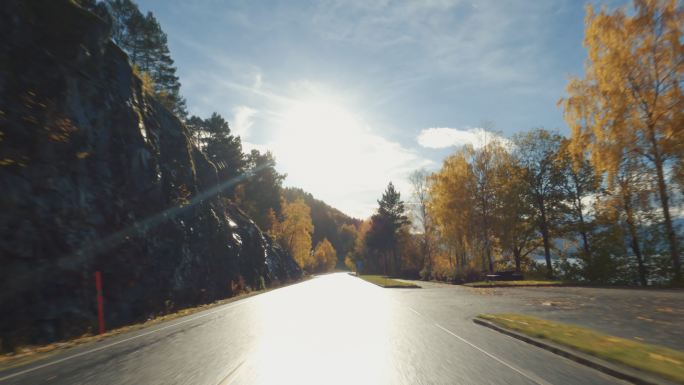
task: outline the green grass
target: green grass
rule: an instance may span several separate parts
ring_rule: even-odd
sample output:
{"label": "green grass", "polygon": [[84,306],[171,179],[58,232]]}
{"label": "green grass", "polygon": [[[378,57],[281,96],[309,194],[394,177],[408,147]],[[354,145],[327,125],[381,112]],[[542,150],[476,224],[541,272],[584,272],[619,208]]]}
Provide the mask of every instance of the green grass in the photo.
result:
{"label": "green grass", "polygon": [[420,288],[420,286],[410,283],[400,281],[389,278],[384,276],[378,275],[359,275],[360,278],[377,285],[386,288]]}
{"label": "green grass", "polygon": [[560,281],[536,280],[525,280],[521,281],[481,281],[463,284],[466,286],[478,288],[489,287],[509,287],[540,286],[559,286],[565,284],[564,282]]}
{"label": "green grass", "polygon": [[530,336],[555,342],[603,359],[625,365],[661,376],[684,384],[684,352],[656,345],[647,344],[603,334],[593,330],[573,325],[550,321],[530,316],[515,314],[481,314],[479,317],[490,321],[503,327],[517,331]]}

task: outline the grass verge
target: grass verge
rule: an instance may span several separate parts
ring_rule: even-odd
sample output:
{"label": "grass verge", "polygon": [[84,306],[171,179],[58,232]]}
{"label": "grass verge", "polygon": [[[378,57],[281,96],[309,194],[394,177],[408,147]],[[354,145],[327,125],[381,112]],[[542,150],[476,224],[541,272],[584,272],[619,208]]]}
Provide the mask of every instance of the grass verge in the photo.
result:
{"label": "grass verge", "polygon": [[359,275],[360,278],[377,285],[386,288],[420,288],[420,286],[410,283],[396,280],[380,275]]}
{"label": "grass verge", "polygon": [[102,341],[114,337],[118,335],[143,329],[168,321],[190,315],[216,307],[240,300],[293,284],[305,281],[312,277],[308,276],[297,281],[260,290],[245,292],[232,297],[216,301],[212,303],[181,309],[171,313],[151,318],[146,321],[109,330],[100,335],[85,334],[79,337],[44,345],[33,345],[20,347],[13,353],[0,355],[0,371],[6,370],[33,362],[40,359],[46,358],[67,349],[82,345]]}
{"label": "grass verge", "polygon": [[522,281],[482,281],[467,283],[463,285],[465,286],[478,288],[495,287],[534,287],[557,286],[561,286],[567,283],[560,281],[534,280],[524,280]]}
{"label": "grass verge", "polygon": [[647,344],[603,334],[593,330],[573,325],[550,321],[531,316],[516,314],[481,314],[479,317],[506,328],[537,338],[548,340],[612,362],[618,363],[663,377],[684,384],[684,352],[656,345]]}

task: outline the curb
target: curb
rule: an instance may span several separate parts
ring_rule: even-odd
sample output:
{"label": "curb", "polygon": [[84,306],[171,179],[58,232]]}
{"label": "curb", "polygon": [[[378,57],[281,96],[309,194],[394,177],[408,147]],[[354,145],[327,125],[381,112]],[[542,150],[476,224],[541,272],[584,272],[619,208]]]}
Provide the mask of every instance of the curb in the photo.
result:
{"label": "curb", "polygon": [[497,325],[492,322],[477,317],[472,320],[475,323],[489,328],[517,339],[559,355],[617,378],[639,385],[676,385],[676,383],[649,374],[638,370],[605,361],[599,358],[569,348],[563,347],[558,344],[532,337],[526,335]]}
{"label": "curb", "polygon": [[354,277],[356,277],[363,280],[364,281],[379,287],[381,288],[400,289],[420,289],[423,287],[414,284],[414,286],[391,285],[386,285],[384,286],[380,284],[364,279],[358,275]]}
{"label": "curb", "polygon": [[557,284],[545,284],[523,285],[506,285],[502,284],[482,285],[476,285],[462,284],[461,286],[472,288],[518,288],[533,287],[531,288],[538,287],[572,287],[571,285]]}

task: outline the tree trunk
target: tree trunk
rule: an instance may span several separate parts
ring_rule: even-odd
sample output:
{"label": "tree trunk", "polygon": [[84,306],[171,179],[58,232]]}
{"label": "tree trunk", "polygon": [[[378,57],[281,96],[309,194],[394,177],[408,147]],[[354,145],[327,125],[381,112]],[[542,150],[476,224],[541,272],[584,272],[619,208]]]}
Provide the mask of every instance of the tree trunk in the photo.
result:
{"label": "tree trunk", "polygon": [[515,271],[519,273],[521,270],[521,258],[520,251],[517,247],[513,247],[513,251],[515,264]]}
{"label": "tree trunk", "polygon": [[493,263],[490,246],[489,245],[489,240],[486,241],[487,247],[487,257],[489,268],[490,273],[494,273],[494,268]]}
{"label": "tree trunk", "polygon": [[[669,247],[673,266],[674,274],[673,280],[677,282],[681,281],[681,262],[679,252],[677,237],[673,227],[670,213],[668,193],[663,170],[663,162],[660,154],[655,144],[653,143],[657,175],[659,195],[663,212],[664,218],[665,229],[669,243]],[[652,137],[652,142],[655,141],[655,137]]]}
{"label": "tree trunk", "polygon": [[485,194],[483,192],[482,197],[482,207],[483,213],[482,217],[483,225],[483,240],[485,244],[485,257],[486,259],[483,264],[483,268],[489,268],[489,272],[493,274],[493,262],[491,256],[491,252],[489,238],[488,219],[487,221],[488,213],[488,206],[485,198]]}
{"label": "tree trunk", "polygon": [[429,236],[426,229],[424,229],[423,250],[424,261],[423,262],[423,268],[427,273],[427,280],[429,280],[432,274],[432,263],[431,252],[429,242]]}
{"label": "tree trunk", "polygon": [[[592,275],[592,256],[587,234],[586,225],[584,221],[582,210],[580,205],[579,215],[580,225],[580,233],[582,238],[585,257],[587,265],[587,271]],[[589,278],[592,279],[592,277]]]}
{"label": "tree trunk", "polygon": [[539,199],[539,206],[541,215],[540,222],[540,229],[542,234],[545,256],[546,263],[547,269],[547,276],[549,279],[553,279],[553,270],[551,261],[550,248],[549,236],[548,225],[546,215],[545,203],[544,203],[543,199]]}
{"label": "tree trunk", "polygon": [[395,246],[392,250],[392,272],[395,276],[399,276],[401,271],[400,260],[399,255],[396,250]]}
{"label": "tree trunk", "polygon": [[637,259],[638,267],[639,281],[642,286],[647,286],[647,274],[642,255],[638,238],[638,233],[634,219],[633,210],[631,204],[631,194],[628,192],[623,192],[623,202],[626,214],[626,220],[631,240],[631,247]]}

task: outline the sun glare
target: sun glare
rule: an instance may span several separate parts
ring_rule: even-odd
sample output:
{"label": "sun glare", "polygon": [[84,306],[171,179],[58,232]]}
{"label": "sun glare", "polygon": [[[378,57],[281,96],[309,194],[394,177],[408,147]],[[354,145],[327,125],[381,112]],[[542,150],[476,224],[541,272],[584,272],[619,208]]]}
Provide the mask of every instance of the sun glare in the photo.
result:
{"label": "sun glare", "polygon": [[281,130],[282,137],[277,139],[293,145],[304,146],[309,154],[313,152],[320,155],[328,154],[332,151],[342,151],[347,145],[351,145],[362,136],[364,129],[362,125],[354,115],[340,105],[324,101],[307,100],[292,103],[284,114],[282,120],[283,130]]}
{"label": "sun glare", "polygon": [[[296,100],[287,104],[281,113],[277,114],[277,128],[269,146],[274,152],[282,171],[287,172],[287,184],[300,187],[325,201],[333,201],[353,215],[361,217],[369,215],[370,209],[359,205],[359,201],[377,186],[386,184],[390,180],[400,181],[411,168],[420,167],[415,154],[398,143],[389,140],[378,134],[379,127],[372,127],[363,115],[351,111],[359,111],[333,97],[309,97]],[[369,208],[375,203],[371,198],[368,202]],[[352,213],[354,207],[361,208]]]}
{"label": "sun glare", "polygon": [[301,181],[298,174],[289,174],[288,182],[299,185],[307,185],[313,174],[318,178],[329,178],[331,183],[316,183],[317,188],[334,189],[336,182],[359,178],[359,170],[370,161],[367,157],[373,152],[363,147],[372,146],[373,136],[363,121],[340,104],[322,100],[305,100],[294,102],[289,105],[280,118],[280,128],[274,142],[275,151],[279,161],[286,170],[301,170]]}

